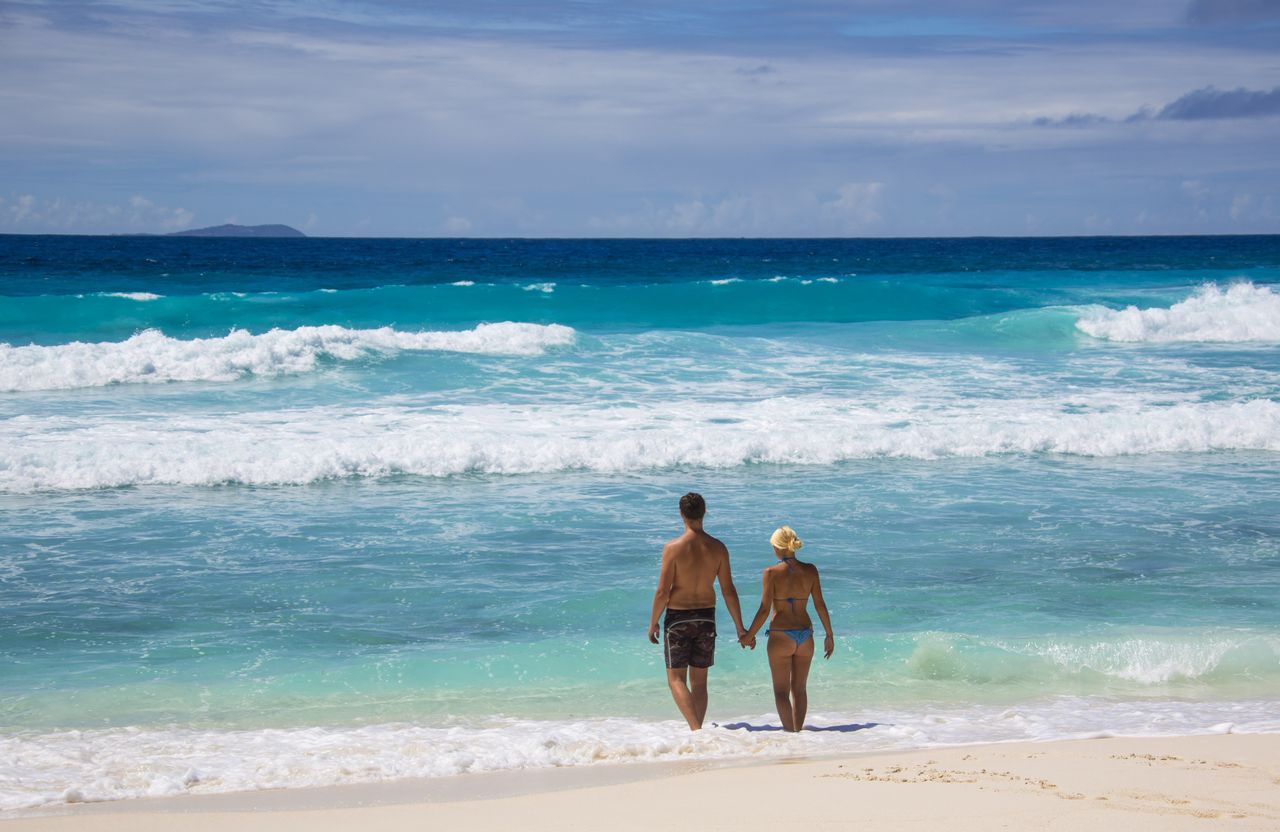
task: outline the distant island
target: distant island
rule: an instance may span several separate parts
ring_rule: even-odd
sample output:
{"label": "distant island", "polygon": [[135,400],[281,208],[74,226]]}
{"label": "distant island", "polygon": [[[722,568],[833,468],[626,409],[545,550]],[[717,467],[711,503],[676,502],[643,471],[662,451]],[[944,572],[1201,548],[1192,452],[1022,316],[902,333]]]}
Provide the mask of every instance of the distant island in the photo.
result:
{"label": "distant island", "polygon": [[302,238],[307,236],[302,232],[284,224],[272,224],[249,226],[233,224],[225,224],[215,226],[170,233],[165,236],[190,237],[213,237]]}

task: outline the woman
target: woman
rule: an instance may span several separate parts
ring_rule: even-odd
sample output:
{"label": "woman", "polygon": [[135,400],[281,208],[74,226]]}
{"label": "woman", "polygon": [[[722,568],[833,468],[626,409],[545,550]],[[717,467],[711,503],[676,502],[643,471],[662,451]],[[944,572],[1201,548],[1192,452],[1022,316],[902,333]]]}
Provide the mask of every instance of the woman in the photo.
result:
{"label": "woman", "polygon": [[770,543],[779,562],[763,570],[763,591],[761,604],[750,627],[740,641],[753,647],[755,636],[771,608],[773,612],[767,648],[776,705],[784,730],[790,732],[802,730],[807,709],[807,678],[815,649],[812,622],[807,611],[808,597],[813,596],[815,608],[825,628],[824,657],[829,659],[834,650],[834,637],[828,611],[822,594],[817,566],[798,561],[794,554],[804,544],[789,526],[783,526],[774,531]]}

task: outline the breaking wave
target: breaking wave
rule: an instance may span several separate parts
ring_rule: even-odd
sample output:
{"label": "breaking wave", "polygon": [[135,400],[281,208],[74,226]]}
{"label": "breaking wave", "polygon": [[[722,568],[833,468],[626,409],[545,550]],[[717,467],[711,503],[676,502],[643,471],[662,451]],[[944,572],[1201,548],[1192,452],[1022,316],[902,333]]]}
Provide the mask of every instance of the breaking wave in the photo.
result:
{"label": "breaking wave", "polygon": [[1133,305],[1119,311],[1098,306],[1088,309],[1075,324],[1079,330],[1095,338],[1123,342],[1280,342],[1280,296],[1270,286],[1257,286],[1249,282],[1238,282],[1224,289],[1213,283],[1202,286],[1193,296],[1170,307],[1140,309]]}
{"label": "breaking wave", "polygon": [[350,329],[334,325],[276,329],[256,335],[240,328],[216,338],[175,339],[153,329],[141,332],[121,342],[73,343],[51,346],[13,346],[0,343],[0,392],[53,390],[103,386],[112,384],[187,381],[232,381],[247,376],[309,372],[324,358],[347,361],[373,355],[386,355],[404,351],[441,351],[503,355],[536,355],[551,347],[571,345],[576,332],[568,326],[505,322],[479,325],[470,330],[403,332],[392,328]]}
{"label": "breaking wave", "polygon": [[1237,403],[1203,402],[1159,406],[1139,398],[1097,403],[1091,410],[1076,412],[1066,400],[994,400],[921,410],[911,398],[870,407],[849,400],[812,396],[739,403],[684,402],[634,406],[599,404],[448,404],[431,407],[375,406],[353,413],[338,407],[217,415],[136,414],[127,418],[94,416],[16,417],[0,423],[0,490],[14,492],[156,484],[300,484],[333,478],[408,475],[439,477],[475,473],[505,475],[573,471],[619,472],[690,467],[718,469],[755,464],[824,465],[869,458],[931,459],[1016,454],[1063,454],[1099,457],[1234,450],[1280,451],[1280,403],[1265,399]]}
{"label": "breaking wave", "polygon": [[100,296],[132,300],[142,302],[156,300],[163,298],[164,296],[159,294],[148,292],[108,292],[104,293],[100,293]]}

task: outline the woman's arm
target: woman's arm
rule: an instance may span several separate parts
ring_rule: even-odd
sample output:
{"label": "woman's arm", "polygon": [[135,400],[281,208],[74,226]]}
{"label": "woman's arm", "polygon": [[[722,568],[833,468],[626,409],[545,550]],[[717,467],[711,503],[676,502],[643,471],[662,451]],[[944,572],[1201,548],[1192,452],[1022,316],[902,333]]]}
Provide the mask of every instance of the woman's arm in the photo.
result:
{"label": "woman's arm", "polygon": [[818,571],[815,565],[814,570],[814,584],[812,594],[815,608],[824,627],[826,634],[824,642],[824,657],[829,659],[834,651],[834,634],[827,606],[822,593]]}
{"label": "woman's arm", "polygon": [[757,632],[767,617],[771,607],[772,593],[771,584],[774,572],[767,568],[763,571],[761,603],[754,618],[743,639],[745,641],[753,640]]}

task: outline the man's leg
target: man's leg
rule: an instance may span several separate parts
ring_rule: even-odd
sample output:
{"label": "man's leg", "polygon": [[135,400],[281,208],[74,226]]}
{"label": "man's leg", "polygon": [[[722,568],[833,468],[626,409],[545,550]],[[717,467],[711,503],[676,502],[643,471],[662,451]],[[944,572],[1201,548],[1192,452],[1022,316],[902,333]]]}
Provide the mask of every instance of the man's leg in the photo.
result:
{"label": "man's leg", "polygon": [[697,727],[701,728],[704,722],[708,706],[708,691],[707,686],[708,668],[690,667],[689,672],[690,691],[692,699],[694,715],[696,719]]}
{"label": "man's leg", "polygon": [[686,680],[688,667],[667,668],[668,683],[676,705],[692,731],[699,730],[701,724],[700,719],[696,716],[693,695]]}

